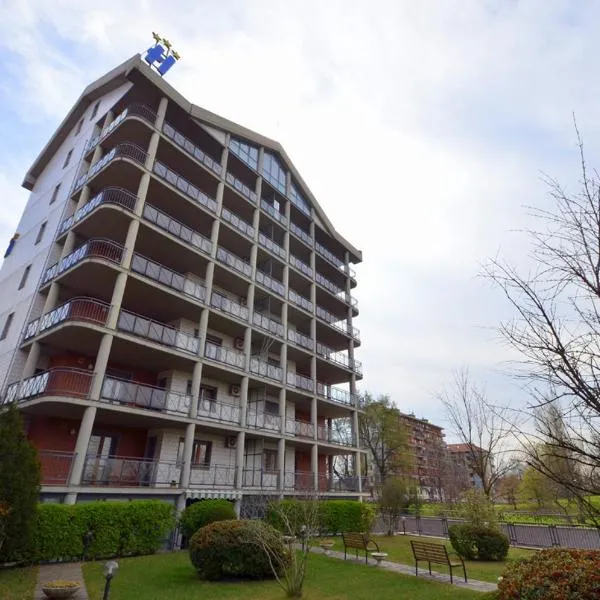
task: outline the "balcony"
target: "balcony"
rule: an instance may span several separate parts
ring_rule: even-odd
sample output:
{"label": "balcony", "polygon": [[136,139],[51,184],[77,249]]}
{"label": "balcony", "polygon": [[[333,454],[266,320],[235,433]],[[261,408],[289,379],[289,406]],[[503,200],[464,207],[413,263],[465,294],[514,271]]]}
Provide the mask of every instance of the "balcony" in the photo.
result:
{"label": "balcony", "polygon": [[267,316],[257,312],[253,312],[253,324],[257,327],[274,335],[280,337],[284,337],[284,327],[281,322],[268,317]]}
{"label": "balcony", "polygon": [[313,240],[309,233],[292,222],[290,222],[290,231],[299,238],[306,244],[311,248],[313,247]]}
{"label": "balcony", "polygon": [[279,485],[279,471],[267,471],[260,469],[243,469],[243,487],[248,487],[264,489],[278,489]]}
{"label": "balcony", "polygon": [[297,331],[292,330],[288,330],[288,340],[295,344],[312,352],[314,349],[314,340],[308,336],[301,333]]}
{"label": "balcony", "polygon": [[247,322],[249,317],[249,311],[247,307],[240,304],[217,292],[213,292],[211,298],[211,307],[219,311],[235,317],[243,321]]}
{"label": "balcony", "polygon": [[245,370],[245,354],[236,350],[217,345],[207,341],[205,344],[204,356],[209,359],[215,361],[232,366],[238,369]]}
{"label": "balcony", "polygon": [[251,277],[252,271],[251,265],[247,262],[221,246],[218,246],[216,256],[217,260],[247,277]]}
{"label": "balcony", "polygon": [[317,355],[326,360],[346,368],[361,372],[362,368],[361,363],[355,360],[351,360],[350,357],[342,352],[334,350],[321,343],[317,342],[316,349]]}
{"label": "balcony", "polygon": [[174,392],[157,387],[138,383],[132,381],[106,376],[103,382],[100,398],[101,402],[116,403],[133,407],[159,411],[188,417],[192,398],[188,395]]}
{"label": "balcony", "polygon": [[280,415],[261,411],[253,408],[249,405],[246,416],[246,426],[254,428],[277,432],[281,432],[281,426],[282,420]]}
{"label": "balcony", "polygon": [[154,224],[163,230],[205,254],[210,255],[212,248],[212,242],[208,239],[198,232],[183,224],[160,210],[149,204],[145,204],[142,217],[149,222]]}
{"label": "balcony", "polygon": [[197,419],[205,419],[239,425],[241,420],[241,410],[240,406],[236,404],[220,402],[212,398],[201,397],[198,406]]}
{"label": "balcony", "polygon": [[130,142],[123,142],[114,147],[111,151],[106,154],[98,161],[84,174],[77,178],[72,191],[74,192],[83,186],[112,161],[115,159],[128,159],[144,167],[148,155],[144,149]]}
{"label": "balcony", "polygon": [[367,477],[350,476],[322,475],[318,475],[319,489],[322,492],[326,491],[334,493],[353,492],[359,492],[359,479],[361,480],[362,486],[361,488],[363,492],[369,490],[369,482]]}
{"label": "balcony", "polygon": [[67,485],[70,479],[72,466],[76,453],[45,450],[38,450],[38,456],[40,464],[41,484],[45,486],[63,486]]}
{"label": "balcony", "polygon": [[268,214],[276,221],[284,227],[287,227],[288,222],[287,218],[272,205],[265,201],[266,200],[261,199],[260,205],[263,210]]}
{"label": "balcony", "polygon": [[290,254],[289,259],[290,264],[298,270],[302,272],[304,275],[310,279],[312,279],[313,271],[310,266],[299,259],[295,255]]}
{"label": "balcony", "polygon": [[222,168],[219,163],[209,156],[182,134],[172,127],[169,123],[165,122],[162,130],[164,135],[187,153],[205,166],[218,176],[221,176]]}
{"label": "balcony", "polygon": [[257,268],[256,271],[256,282],[273,291],[279,295],[283,297],[285,296],[285,288],[282,282],[267,274]]}
{"label": "balcony", "polygon": [[341,301],[345,299],[339,296],[341,295],[345,295],[345,290],[341,288],[326,278],[317,271],[315,274],[315,281],[335,296],[340,297]]}
{"label": "balcony", "polygon": [[100,192],[80,208],[71,216],[63,220],[58,231],[57,237],[59,237],[80,221],[86,217],[95,209],[101,205],[111,205],[118,206],[124,209],[133,212],[137,201],[137,196],[124,189],[115,187],[108,187]]}
{"label": "balcony", "polygon": [[255,356],[250,357],[250,372],[254,374],[281,382],[283,375],[283,371],[281,367],[271,364]]}
{"label": "balcony", "polygon": [[288,295],[288,299],[294,304],[305,310],[310,313],[314,312],[313,311],[313,303],[307,298],[299,294],[293,290],[289,288]]}
{"label": "balcony", "polygon": [[159,161],[155,161],[153,171],[156,176],[170,184],[183,194],[195,202],[212,212],[216,214],[217,206],[216,201],[203,192],[201,190]]}
{"label": "balcony", "polygon": [[38,318],[28,324],[25,330],[23,341],[50,329],[63,322],[68,321],[73,321],[86,322],[104,326],[106,323],[110,309],[110,305],[91,298],[81,297],[72,299]]}
{"label": "balcony", "polygon": [[250,238],[254,239],[254,228],[248,223],[236,214],[224,207],[222,207],[221,212],[221,218]]}
{"label": "balcony", "polygon": [[326,384],[321,382],[317,382],[316,392],[319,397],[341,404],[352,406],[358,406],[359,398],[357,394],[352,394],[349,392]]}
{"label": "balcony", "polygon": [[165,346],[193,355],[197,355],[199,348],[199,339],[170,326],[122,309],[119,315],[117,327],[120,331],[131,334],[135,336],[143,338],[160,345]]}
{"label": "balcony", "polygon": [[327,426],[317,426],[317,439],[322,442],[339,445],[348,446],[355,446],[355,435],[350,431],[342,431],[330,428]]}
{"label": "balcony", "polygon": [[110,240],[102,239],[91,239],[80,246],[61,260],[48,268],[45,272],[41,282],[42,286],[46,284],[59,275],[85,259],[101,259],[116,264],[120,264],[123,256],[124,247]]}
{"label": "balcony", "polygon": [[305,438],[314,439],[314,428],[312,423],[288,418],[286,421],[286,433],[289,435],[293,435],[297,437],[301,437]]}
{"label": "balcony", "polygon": [[241,181],[228,171],[226,174],[226,182],[237,191],[241,194],[248,200],[254,204],[258,203],[257,202],[257,194]]}
{"label": "balcony", "polygon": [[90,371],[70,368],[54,368],[18,382],[10,384],[6,389],[3,400],[3,404],[22,401],[44,396],[63,396],[75,398],[87,398],[90,388],[93,375]]}
{"label": "balcony", "polygon": [[131,271],[139,274],[165,286],[173,289],[193,299],[204,303],[206,299],[206,289],[204,285],[149,259],[135,253],[132,258],[131,267]]}
{"label": "balcony", "polygon": [[346,335],[353,337],[356,341],[360,341],[360,334],[358,330],[350,325],[345,320],[341,320],[330,312],[318,305],[316,307],[316,314],[319,319]]}
{"label": "balcony", "polygon": [[108,457],[88,456],[85,460],[82,479],[82,485],[94,486],[129,487],[145,486],[150,487],[171,487],[171,482],[175,482],[177,488],[179,484],[180,469],[176,463],[149,459],[116,456]]}
{"label": "balcony", "polygon": [[287,254],[284,248],[272,240],[268,238],[261,232],[259,235],[258,240],[259,244],[277,256],[285,261],[287,256]]}
{"label": "balcony", "polygon": [[286,378],[288,385],[311,393],[314,391],[314,384],[312,379],[308,377],[295,373],[288,371]]}
{"label": "balcony", "polygon": [[229,488],[235,486],[235,479],[236,467],[225,465],[212,465],[208,467],[203,467],[192,465],[190,477],[189,487]]}
{"label": "balcony", "polygon": [[301,491],[314,491],[314,478],[312,472],[304,471],[293,471],[289,472],[287,470],[284,474],[284,490]]}

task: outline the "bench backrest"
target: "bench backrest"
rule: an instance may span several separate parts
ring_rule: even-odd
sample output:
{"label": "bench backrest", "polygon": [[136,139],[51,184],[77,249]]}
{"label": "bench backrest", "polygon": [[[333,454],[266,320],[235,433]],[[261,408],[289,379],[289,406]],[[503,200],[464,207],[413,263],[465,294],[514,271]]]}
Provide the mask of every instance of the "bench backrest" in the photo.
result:
{"label": "bench backrest", "polygon": [[446,547],[442,544],[437,544],[426,542],[411,540],[412,549],[415,559],[429,561],[429,562],[448,563],[449,559]]}
{"label": "bench backrest", "polygon": [[355,532],[343,532],[342,535],[344,544],[346,547],[353,548],[365,549],[369,542],[369,538],[368,534]]}

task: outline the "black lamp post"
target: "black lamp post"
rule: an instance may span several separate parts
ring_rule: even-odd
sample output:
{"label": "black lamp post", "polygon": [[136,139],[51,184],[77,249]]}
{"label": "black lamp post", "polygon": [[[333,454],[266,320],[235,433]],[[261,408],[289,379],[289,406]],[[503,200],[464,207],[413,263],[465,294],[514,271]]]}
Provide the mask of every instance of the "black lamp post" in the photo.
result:
{"label": "black lamp post", "polygon": [[111,581],[116,574],[119,568],[118,562],[114,561],[108,561],[104,566],[104,575],[106,581],[103,596],[103,600],[108,600],[109,596]]}
{"label": "black lamp post", "polygon": [[92,531],[90,530],[89,530],[84,534],[83,539],[83,544],[84,548],[83,555],[84,560],[87,559],[87,556],[90,544],[93,539],[94,535]]}

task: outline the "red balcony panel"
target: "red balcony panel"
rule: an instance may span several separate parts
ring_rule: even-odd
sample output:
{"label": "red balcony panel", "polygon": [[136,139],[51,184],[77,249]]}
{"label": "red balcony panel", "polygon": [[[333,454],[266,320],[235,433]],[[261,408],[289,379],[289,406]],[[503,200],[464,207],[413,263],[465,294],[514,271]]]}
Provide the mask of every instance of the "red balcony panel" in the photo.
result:
{"label": "red balcony panel", "polygon": [[45,450],[39,452],[39,456],[41,476],[41,481],[42,485],[55,486],[60,486],[68,484],[75,454],[71,452],[62,452]]}
{"label": "red balcony panel", "polygon": [[44,451],[69,452],[74,452],[80,421],[43,416],[35,416],[29,420],[27,430],[28,438],[36,447],[40,453]]}

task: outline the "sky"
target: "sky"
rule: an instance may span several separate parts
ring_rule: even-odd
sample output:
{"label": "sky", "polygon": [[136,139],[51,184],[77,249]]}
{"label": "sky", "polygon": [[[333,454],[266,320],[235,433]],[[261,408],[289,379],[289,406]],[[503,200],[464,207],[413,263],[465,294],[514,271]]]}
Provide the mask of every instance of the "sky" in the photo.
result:
{"label": "sky", "polygon": [[487,260],[499,255],[528,270],[528,242],[521,230],[531,224],[526,206],[549,206],[543,172],[559,179],[569,189],[577,189],[578,157],[572,118],[575,114],[584,139],[589,164],[598,164],[600,148],[600,63],[597,59],[597,25],[600,20],[600,3],[582,0],[372,0],[284,1],[250,0],[142,0],[91,2],[87,0],[0,0],[0,45],[3,67],[0,73],[0,239],[9,242],[28,195],[20,186],[24,173],[86,85],[136,53],[143,53],[152,43],[152,30],[168,38],[182,58],[166,77],[190,101],[281,142],[337,230],[363,252],[355,294],[359,302],[362,345],[357,354],[366,375],[359,387],[374,394],[388,394],[401,409],[445,425],[445,418],[436,394],[451,383],[455,370],[465,367],[494,402],[524,404],[528,397],[510,374],[515,356],[499,338],[495,327],[513,314],[502,297],[480,273]]}

